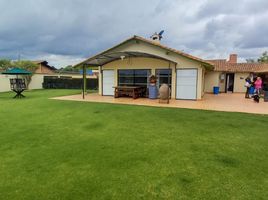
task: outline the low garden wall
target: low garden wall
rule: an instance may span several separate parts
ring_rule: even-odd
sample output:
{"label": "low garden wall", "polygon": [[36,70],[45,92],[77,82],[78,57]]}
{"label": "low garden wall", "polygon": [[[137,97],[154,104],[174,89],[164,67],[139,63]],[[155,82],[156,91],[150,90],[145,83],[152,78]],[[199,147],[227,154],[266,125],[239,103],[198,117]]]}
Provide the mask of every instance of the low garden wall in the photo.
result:
{"label": "low garden wall", "polygon": [[[81,89],[82,87],[82,75],[65,75],[55,74],[51,75],[41,74],[34,74],[31,78],[31,80],[28,86],[28,89],[32,90],[33,89],[48,89],[52,88],[57,89]],[[0,92],[4,92],[11,91],[10,86],[10,79],[12,78],[16,78],[16,76],[12,75],[6,75],[0,74]],[[87,77],[87,89],[98,89],[98,78],[96,77]],[[18,77],[21,78],[21,76]]]}
{"label": "low garden wall", "polygon": [[[83,79],[81,78],[68,78],[60,77],[54,76],[56,77],[50,76],[44,77],[43,88],[46,89],[81,89],[83,86]],[[86,88],[88,89],[97,90],[98,88],[98,79],[91,79],[87,78],[86,81]]]}

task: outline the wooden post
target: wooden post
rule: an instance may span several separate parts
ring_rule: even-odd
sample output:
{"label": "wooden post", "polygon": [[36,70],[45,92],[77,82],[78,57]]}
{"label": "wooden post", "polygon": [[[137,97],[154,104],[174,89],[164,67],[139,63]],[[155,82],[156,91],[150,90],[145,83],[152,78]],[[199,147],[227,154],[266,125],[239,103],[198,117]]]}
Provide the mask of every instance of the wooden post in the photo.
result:
{"label": "wooden post", "polygon": [[169,96],[167,102],[169,105],[169,101],[171,98],[171,92],[170,87],[172,87],[171,81],[170,78],[171,62],[169,60],[169,65],[168,70],[169,68],[168,72],[169,70],[168,75],[168,90]]}
{"label": "wooden post", "polygon": [[83,89],[82,93],[83,95],[83,99],[85,99],[86,87],[86,64],[83,64]]}

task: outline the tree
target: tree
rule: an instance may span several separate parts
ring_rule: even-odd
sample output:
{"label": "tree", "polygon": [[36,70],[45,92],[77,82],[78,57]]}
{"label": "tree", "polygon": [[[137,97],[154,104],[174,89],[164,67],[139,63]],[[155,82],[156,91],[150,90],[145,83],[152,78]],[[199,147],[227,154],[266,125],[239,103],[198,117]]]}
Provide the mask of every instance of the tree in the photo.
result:
{"label": "tree", "polygon": [[250,58],[245,60],[247,61],[245,62],[250,63],[255,63],[256,61],[254,59]]}
{"label": "tree", "polygon": [[60,72],[79,72],[79,69],[75,68],[71,65],[69,65],[63,68],[59,69]]}
{"label": "tree", "polygon": [[7,59],[0,59],[0,70],[5,70],[9,68],[10,66],[11,68],[11,60]]}
{"label": "tree", "polygon": [[[26,60],[23,60],[19,61],[14,61],[12,62],[12,66],[15,67],[21,68],[31,72],[34,73],[38,67],[38,65],[37,64],[32,62],[33,61]],[[26,75],[25,78],[27,82],[27,87],[31,81],[32,76],[33,74],[29,75]]]}
{"label": "tree", "polygon": [[[24,69],[29,71],[33,73],[34,73],[38,66],[37,64],[32,62],[32,61],[25,60],[17,61],[13,61],[6,59],[0,59],[0,70],[3,71],[9,69],[7,68],[11,68],[15,67]],[[31,80],[32,74],[30,75],[26,75],[24,76],[26,80],[27,85],[29,84]]]}
{"label": "tree", "polygon": [[66,66],[64,69],[63,67],[64,71],[80,71],[78,70],[71,65]]}
{"label": "tree", "polygon": [[36,72],[35,71],[38,67],[38,65],[37,64],[32,62],[33,61],[24,60],[20,60],[22,61],[13,61],[12,63],[12,67],[16,67],[21,68],[32,72]]}
{"label": "tree", "polygon": [[25,69],[29,71],[34,72],[37,68],[39,66],[31,61],[26,60],[16,61],[12,61],[8,59],[0,59],[0,70],[8,70],[6,69],[16,67]]}
{"label": "tree", "polygon": [[259,59],[258,57],[258,62],[261,63],[268,63],[268,53],[266,50],[260,57]]}

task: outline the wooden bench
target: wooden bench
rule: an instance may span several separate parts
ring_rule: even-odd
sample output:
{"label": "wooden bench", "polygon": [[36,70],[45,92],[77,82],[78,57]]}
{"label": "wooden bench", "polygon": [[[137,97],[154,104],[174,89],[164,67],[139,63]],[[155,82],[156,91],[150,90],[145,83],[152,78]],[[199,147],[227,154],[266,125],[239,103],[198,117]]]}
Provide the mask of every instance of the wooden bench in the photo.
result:
{"label": "wooden bench", "polygon": [[115,98],[124,97],[132,97],[133,99],[137,99],[136,98],[144,96],[146,93],[146,87],[130,86],[116,86],[118,87],[113,87],[115,88],[114,95]]}

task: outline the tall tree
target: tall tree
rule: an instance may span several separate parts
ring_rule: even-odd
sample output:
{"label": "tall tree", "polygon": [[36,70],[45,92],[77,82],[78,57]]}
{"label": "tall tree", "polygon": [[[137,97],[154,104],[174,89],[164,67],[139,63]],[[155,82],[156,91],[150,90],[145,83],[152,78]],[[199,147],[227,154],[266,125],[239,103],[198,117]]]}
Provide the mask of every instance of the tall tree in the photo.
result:
{"label": "tall tree", "polygon": [[268,53],[266,50],[260,57],[259,59],[258,57],[258,62],[261,63],[268,63]]}

